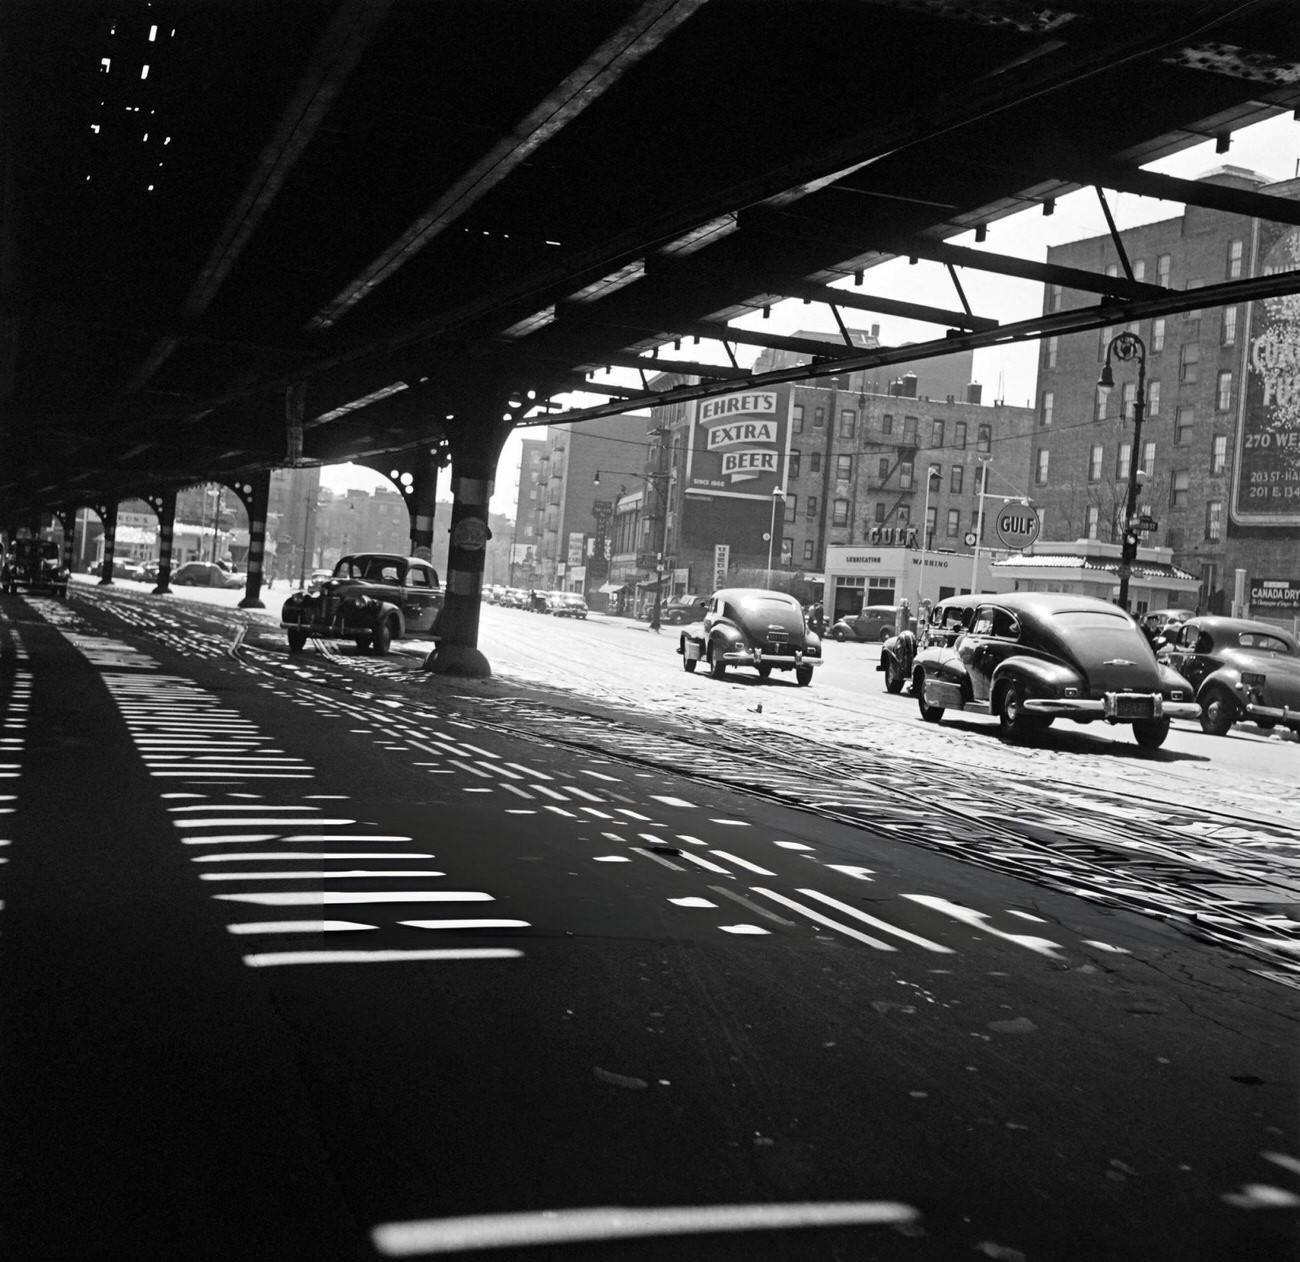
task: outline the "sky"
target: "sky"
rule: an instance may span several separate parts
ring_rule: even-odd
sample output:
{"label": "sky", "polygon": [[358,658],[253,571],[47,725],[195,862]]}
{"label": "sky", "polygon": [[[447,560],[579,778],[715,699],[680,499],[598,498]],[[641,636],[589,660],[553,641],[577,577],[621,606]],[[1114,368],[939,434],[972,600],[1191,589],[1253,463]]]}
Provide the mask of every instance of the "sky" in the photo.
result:
{"label": "sky", "polygon": [[[1228,154],[1217,154],[1211,140],[1144,168],[1162,174],[1192,179],[1223,165],[1243,167],[1279,181],[1300,175],[1300,125],[1288,114],[1235,133]],[[983,249],[1045,262],[1047,247],[1105,234],[1107,227],[1095,192],[1089,188],[1059,199],[1052,217],[1035,208],[990,224]],[[943,308],[961,305],[944,266],[922,261],[913,266],[901,259],[867,270],[861,291]],[[1036,395],[1037,342],[974,353],[974,379],[984,386],[984,400],[1001,399],[1011,405],[1030,406]],[[1042,310],[1041,284],[962,268],[958,273],[973,312],[1007,323],[1034,316]],[[770,320],[755,315],[737,323],[777,333],[822,332],[839,337],[834,317],[827,306],[794,300],[772,307]],[[1107,200],[1120,230],[1182,214],[1182,205],[1108,190]],[[880,341],[888,346],[932,339],[943,332],[937,326],[859,311],[843,312],[850,327],[881,326]],[[522,433],[518,431],[507,440],[498,469],[491,511],[512,516],[516,504]],[[338,491],[391,485],[380,475],[357,465],[340,465],[322,469],[322,485]],[[691,357],[707,362],[727,363],[722,347],[707,342],[691,346]],[[558,396],[574,407],[604,402],[605,396]],[[747,367],[759,354],[759,348],[736,347],[738,362]],[[637,381],[635,373],[617,371],[595,379],[619,383]],[[972,232],[952,238],[953,243],[979,249]],[[545,427],[521,431],[524,435],[543,437]]]}

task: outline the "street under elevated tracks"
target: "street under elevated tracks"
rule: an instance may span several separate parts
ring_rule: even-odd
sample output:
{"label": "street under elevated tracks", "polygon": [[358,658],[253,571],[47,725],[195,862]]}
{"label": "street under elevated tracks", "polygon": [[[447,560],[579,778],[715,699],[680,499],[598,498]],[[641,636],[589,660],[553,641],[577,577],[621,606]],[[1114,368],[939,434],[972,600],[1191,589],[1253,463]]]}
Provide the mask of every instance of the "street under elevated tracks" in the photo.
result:
{"label": "street under elevated tracks", "polygon": [[0,605],[0,698],[4,701],[0,967],[3,1038],[3,1256],[22,1259],[492,1257],[551,1258],[1292,1258],[1300,1164],[1296,1119],[1297,745],[1246,729],[1217,742],[1188,725],[1155,754],[1090,729],[1048,732],[1038,748],[1005,745],[986,722],[921,725],[912,700],[883,694],[870,646],[836,645],[812,688],[684,675],[669,632],[597,617],[580,624],[487,607],[482,624],[494,678],[460,682],[422,672],[420,644],[378,659],[323,645],[289,656],[273,614],[236,610],[233,597],[160,599],[127,585],[75,588],[67,601],[6,597]]}

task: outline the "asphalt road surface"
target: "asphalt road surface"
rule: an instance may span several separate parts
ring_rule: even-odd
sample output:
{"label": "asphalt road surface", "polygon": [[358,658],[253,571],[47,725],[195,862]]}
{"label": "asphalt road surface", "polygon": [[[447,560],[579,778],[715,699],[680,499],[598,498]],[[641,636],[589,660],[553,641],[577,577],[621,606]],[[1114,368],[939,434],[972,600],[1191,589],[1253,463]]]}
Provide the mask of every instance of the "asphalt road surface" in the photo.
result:
{"label": "asphalt road surface", "polygon": [[446,681],[419,671],[419,648],[379,660],[326,646],[290,657],[271,621],[212,602],[157,599],[124,588],[0,602],[4,867],[0,867],[0,1152],[0,1256],[7,1260],[492,1258],[587,1259],[1288,1259],[1296,1256],[1300,1171],[1292,908],[1294,784],[1268,762],[1300,751],[1244,732],[1214,748],[1258,747],[1252,778],[1217,772],[1214,753],[1163,751],[1155,759],[1067,736],[1038,751],[1009,749],[978,724],[925,733],[906,698],[872,698],[882,716],[858,742],[835,739],[852,707],[825,677],[806,690],[688,678],[665,640],[621,624],[564,624],[515,611],[484,611],[493,681]]}

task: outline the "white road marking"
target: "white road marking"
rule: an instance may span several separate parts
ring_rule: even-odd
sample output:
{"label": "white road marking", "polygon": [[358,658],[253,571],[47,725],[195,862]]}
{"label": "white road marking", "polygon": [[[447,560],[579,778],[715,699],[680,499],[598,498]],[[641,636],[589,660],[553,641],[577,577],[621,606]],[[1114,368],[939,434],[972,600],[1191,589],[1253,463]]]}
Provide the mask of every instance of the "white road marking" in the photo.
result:
{"label": "white road marking", "polygon": [[226,926],[228,932],[235,935],[252,934],[304,933],[344,931],[375,930],[378,926],[358,922],[326,920],[292,920],[284,921],[232,923]]}
{"label": "white road marking", "polygon": [[725,851],[714,849],[710,853],[747,869],[757,874],[775,877],[776,873],[740,857]]}
{"label": "white road marking", "polygon": [[528,921],[513,919],[494,919],[487,918],[483,919],[408,920],[402,920],[397,923],[406,926],[437,930],[503,928],[524,928],[531,927]]}
{"label": "white road marking", "polygon": [[324,891],[233,894],[213,895],[214,900],[247,903],[268,906],[301,906],[412,902],[471,902],[494,901],[493,896],[483,892],[463,891],[422,891],[348,892]]}
{"label": "white road marking", "polygon": [[302,872],[277,871],[273,872],[235,872],[201,873],[198,878],[203,881],[312,880],[317,881],[343,879],[378,879],[430,877],[444,877],[447,873],[430,870],[360,870],[323,872],[318,870]]}
{"label": "white road marking", "polygon": [[681,858],[714,873],[731,876],[733,872],[726,868],[691,852],[681,851],[679,853]]}
{"label": "white road marking", "polygon": [[370,1233],[378,1252],[389,1257],[412,1257],[417,1255],[550,1244],[691,1234],[858,1225],[891,1225],[915,1221],[920,1213],[908,1204],[887,1201],[805,1202],[644,1208],[606,1207],[484,1215],[379,1224]]}
{"label": "white road marking", "polygon": [[717,904],[706,898],[690,896],[692,897],[670,898],[667,901],[676,906],[695,908],[712,908],[716,909]]}
{"label": "white road marking", "polygon": [[813,847],[801,843],[777,840],[773,843],[778,847],[798,851],[812,851]]}
{"label": "white road marking", "polygon": [[723,925],[717,926],[722,932],[740,935],[769,935],[770,931],[759,926],[741,923],[733,925]]}
{"label": "white road marking", "polygon": [[690,809],[697,809],[695,804],[676,797],[659,795],[650,795],[652,800],[657,801],[666,805],[676,807]]}
{"label": "white road marking", "polygon": [[856,879],[870,881],[874,874],[873,870],[850,865],[826,864],[827,868],[852,877]]}
{"label": "white road marking", "polygon": [[307,860],[314,861],[335,861],[347,859],[374,858],[389,859],[436,858],[431,852],[321,852],[273,851],[269,852],[237,852],[225,854],[195,856],[192,861],[198,863],[253,861]]}

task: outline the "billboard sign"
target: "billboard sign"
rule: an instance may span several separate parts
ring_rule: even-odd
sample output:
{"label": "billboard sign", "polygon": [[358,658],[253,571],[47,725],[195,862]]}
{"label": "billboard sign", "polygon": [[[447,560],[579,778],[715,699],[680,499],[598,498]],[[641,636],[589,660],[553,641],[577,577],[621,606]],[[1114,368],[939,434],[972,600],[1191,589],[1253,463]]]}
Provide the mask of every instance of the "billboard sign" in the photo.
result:
{"label": "billboard sign", "polygon": [[1284,612],[1300,609],[1300,579],[1260,578],[1250,581],[1250,604],[1253,612],[1269,611]]}
{"label": "billboard sign", "polygon": [[771,502],[772,489],[785,487],[791,432],[790,420],[792,393],[786,386],[767,390],[750,390],[695,401],[685,485],[685,494]]}
{"label": "billboard sign", "polygon": [[[1245,337],[1247,354],[1243,387],[1239,393],[1237,432],[1230,513],[1233,522],[1243,525],[1280,526],[1300,524],[1300,295],[1294,293],[1253,302],[1247,306]],[[1258,238],[1254,255],[1259,261],[1259,274],[1266,275],[1300,268],[1300,227],[1257,221]]]}
{"label": "billboard sign", "polygon": [[714,567],[713,590],[725,587],[729,568],[729,544],[716,544],[714,551]]}

